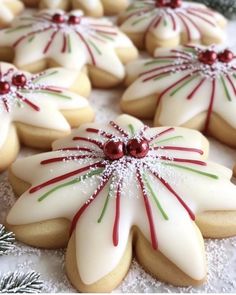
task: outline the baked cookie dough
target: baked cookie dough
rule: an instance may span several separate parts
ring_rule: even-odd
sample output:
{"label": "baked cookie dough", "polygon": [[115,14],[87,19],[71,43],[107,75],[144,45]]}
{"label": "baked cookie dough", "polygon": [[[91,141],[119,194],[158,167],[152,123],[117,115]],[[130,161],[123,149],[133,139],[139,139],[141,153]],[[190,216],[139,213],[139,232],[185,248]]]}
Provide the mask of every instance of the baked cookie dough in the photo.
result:
{"label": "baked cookie dough", "polygon": [[60,10],[43,10],[33,15],[22,16],[16,19],[12,24],[10,28],[0,31],[0,58],[5,61],[12,61],[18,68],[32,72],[37,72],[45,69],[49,67],[61,66],[66,68],[80,71],[82,70],[87,71],[94,86],[107,88],[115,86],[123,81],[125,74],[124,64],[137,58],[138,53],[131,40],[108,20],[85,17],[82,15],[82,11],[78,10],[67,13]]}
{"label": "baked cookie dough", "polygon": [[53,141],[71,133],[71,127],[77,127],[83,123],[92,121],[94,117],[94,113],[87,99],[78,94],[88,95],[90,91],[90,85],[86,75],[74,71],[61,68],[55,68],[36,74],[32,75],[27,72],[23,72],[19,70],[12,65],[7,63],[0,63],[0,171],[4,170],[13,162],[17,155],[21,143],[31,147],[46,149],[50,149]]}
{"label": "baked cookie dough", "polygon": [[145,1],[136,0],[129,6],[125,12],[121,14],[118,21],[121,26],[121,30],[128,35],[138,48],[145,49],[151,54],[153,54],[156,47],[175,47],[181,44],[198,43],[207,45],[223,43],[225,39],[224,29],[227,23],[226,19],[219,13],[211,10],[204,5],[198,3],[186,2],[179,0],[143,0]]}
{"label": "baked cookie dough", "polygon": [[157,49],[154,58],[139,61],[129,64],[127,68],[127,82],[130,86],[125,92],[122,98],[121,105],[123,111],[141,118],[154,119],[154,126],[179,126],[197,129],[213,136],[229,146],[236,147],[236,61],[235,54],[228,49],[222,49],[212,46],[207,48],[198,46],[186,46],[173,49]]}
{"label": "baked cookie dough", "polygon": [[23,2],[27,5],[32,7],[36,7],[38,6],[41,8],[58,8],[66,10],[72,9],[79,9],[83,10],[85,14],[91,16],[96,17],[100,17],[104,15],[104,14],[109,15],[114,15],[119,13],[125,9],[128,5],[129,4],[129,0],[77,0],[23,0]]}
{"label": "baked cookie dough", "polygon": [[[115,120],[106,125],[96,123],[83,125],[71,135],[54,143],[52,152],[37,155],[16,161],[12,166],[10,172],[10,179],[14,189],[22,194],[10,211],[6,221],[7,228],[15,233],[18,240],[33,246],[47,248],[55,248],[68,245],[66,257],[66,271],[71,282],[80,292],[107,292],[113,290],[124,278],[129,268],[133,253],[145,269],[159,279],[172,284],[182,286],[203,284],[207,273],[204,245],[200,229],[207,237],[226,237],[236,234],[235,212],[236,208],[236,187],[230,180],[233,171],[208,160],[208,141],[198,131],[176,127],[149,128],[133,117],[122,115]],[[195,217],[200,228],[196,226]]]}
{"label": "baked cookie dough", "polygon": [[22,2],[18,0],[0,0],[0,28],[8,26],[13,20],[15,16],[19,14],[24,8],[24,6]]}

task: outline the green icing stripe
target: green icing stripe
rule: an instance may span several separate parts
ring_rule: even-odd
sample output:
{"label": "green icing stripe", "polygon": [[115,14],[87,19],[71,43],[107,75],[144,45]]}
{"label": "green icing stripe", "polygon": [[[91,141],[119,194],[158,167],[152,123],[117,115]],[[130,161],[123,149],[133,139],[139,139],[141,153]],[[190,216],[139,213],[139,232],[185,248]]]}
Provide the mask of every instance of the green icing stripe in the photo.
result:
{"label": "green icing stripe", "polygon": [[33,80],[33,81],[31,82],[36,83],[42,79],[43,79],[56,74],[58,73],[58,71],[54,71],[45,75],[40,76]]}
{"label": "green icing stripe", "polygon": [[168,74],[164,74],[160,76],[153,79],[155,81],[159,80],[168,76],[170,75]]}
{"label": "green icing stripe", "polygon": [[97,169],[97,170],[90,172],[80,177],[66,183],[59,185],[56,187],[52,189],[43,195],[38,199],[38,202],[40,202],[42,201],[50,195],[55,192],[61,189],[62,188],[75,184],[87,179],[87,178],[91,178],[93,176],[101,174],[104,170],[105,169]]}
{"label": "green icing stripe", "polygon": [[183,166],[177,164],[167,163],[160,163],[163,165],[172,167],[181,169],[192,172],[208,177],[214,179],[218,179],[220,178],[216,175],[200,171],[201,170],[197,170],[189,167]]}
{"label": "green icing stripe", "polygon": [[112,192],[111,185],[110,185],[108,194],[105,201],[104,206],[102,210],[101,214],[97,222],[100,223],[101,223],[104,216],[106,212],[111,195],[112,197]]}
{"label": "green icing stripe", "polygon": [[99,32],[97,32],[97,34],[110,41],[114,41],[114,38],[111,37],[103,33]]}
{"label": "green icing stripe", "polygon": [[165,18],[164,20],[164,26],[167,26],[168,24]]}
{"label": "green icing stripe", "polygon": [[223,77],[221,75],[221,81],[226,95],[228,100],[231,101],[232,101],[231,97],[229,93],[228,89],[226,85],[226,83]]}
{"label": "green icing stripe", "polygon": [[135,130],[133,125],[131,124],[129,124],[128,127],[132,136],[135,135]]}
{"label": "green icing stripe", "polygon": [[25,25],[19,26],[16,28],[12,28],[5,31],[5,34],[13,33],[14,32],[24,29],[32,27],[31,23],[30,25]]}
{"label": "green icing stripe", "polygon": [[233,74],[233,76],[236,80],[236,74]]}
{"label": "green icing stripe", "polygon": [[67,35],[67,40],[68,52],[71,53],[72,52],[71,41],[70,35]]}
{"label": "green icing stripe", "polygon": [[150,16],[147,16],[143,17],[137,20],[130,24],[133,26],[134,26],[139,23],[143,21],[144,20],[148,19],[149,17]]}
{"label": "green icing stripe", "polygon": [[169,220],[168,216],[165,212],[160,203],[151,185],[148,179],[147,175],[143,175],[144,181],[154,200],[163,217],[165,220]]}
{"label": "green icing stripe", "polygon": [[29,43],[33,41],[35,38],[35,36],[31,36],[28,40]]}
{"label": "green icing stripe", "polygon": [[[50,95],[61,98],[65,99],[69,99],[70,101],[71,97],[61,94],[57,92],[55,92],[48,90],[34,90],[34,93],[41,93]],[[32,91],[22,90],[20,91],[23,93],[29,93]]]}
{"label": "green icing stripe", "polygon": [[197,78],[196,74],[195,76],[184,82],[184,83],[174,90],[172,91],[174,92],[171,92],[170,96],[173,96],[187,85],[196,78]]}
{"label": "green icing stripe", "polygon": [[172,60],[164,59],[162,60],[156,60],[147,62],[143,65],[146,66],[156,64],[171,63],[174,61]]}
{"label": "green icing stripe", "polygon": [[99,55],[102,55],[102,53],[93,41],[90,40],[88,41],[89,43],[95,50]]}
{"label": "green icing stripe", "polygon": [[171,137],[164,139],[160,141],[155,142],[151,145],[154,145],[166,142],[173,140],[179,139],[183,139],[185,137],[181,136],[174,136],[172,137]]}

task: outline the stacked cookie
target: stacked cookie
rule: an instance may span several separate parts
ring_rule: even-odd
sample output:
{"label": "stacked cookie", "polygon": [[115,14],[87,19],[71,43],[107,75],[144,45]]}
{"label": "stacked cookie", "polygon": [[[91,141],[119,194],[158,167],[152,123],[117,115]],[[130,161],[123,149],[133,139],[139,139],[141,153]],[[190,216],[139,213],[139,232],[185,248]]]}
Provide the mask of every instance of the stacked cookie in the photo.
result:
{"label": "stacked cookie", "polygon": [[[126,275],[134,254],[142,266],[159,280],[179,286],[199,285],[205,281],[207,273],[206,261],[203,237],[214,238],[224,238],[236,235],[236,186],[231,182],[232,170],[208,160],[209,142],[200,132],[210,135],[230,146],[236,148],[236,55],[222,44],[225,40],[226,18],[203,5],[179,0],[119,0],[115,1],[101,0],[88,1],[78,0],[23,0],[26,5],[39,8],[20,15],[13,20],[3,20],[0,24],[4,27],[0,32],[0,171],[8,169],[9,180],[18,198],[8,215],[5,223],[7,228],[15,233],[18,240],[28,245],[48,249],[67,247],[66,262],[67,275],[75,288],[83,292],[108,292],[116,288]],[[120,85],[127,86],[121,99],[121,109],[130,115],[122,115],[106,124],[94,123],[94,111],[88,99],[92,88],[109,89]],[[21,145],[52,151],[44,153],[40,151],[33,156],[16,160]],[[23,5],[14,0],[1,3],[10,15],[19,13]],[[123,10],[117,20],[120,28],[106,18],[99,18],[104,14],[116,14]],[[138,49],[148,51],[150,56],[144,59],[138,57]],[[146,126],[138,119],[153,119],[153,128]]]}

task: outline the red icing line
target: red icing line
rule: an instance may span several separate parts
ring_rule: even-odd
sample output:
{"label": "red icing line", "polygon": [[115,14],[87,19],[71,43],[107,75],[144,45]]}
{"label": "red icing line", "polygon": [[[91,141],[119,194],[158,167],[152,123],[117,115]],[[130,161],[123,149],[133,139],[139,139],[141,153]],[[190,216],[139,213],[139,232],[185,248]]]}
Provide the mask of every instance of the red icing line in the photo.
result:
{"label": "red icing line", "polygon": [[173,146],[161,146],[159,147],[154,147],[154,150],[168,150],[183,151],[198,153],[198,154],[202,155],[205,153],[202,150],[194,148],[177,147]]}
{"label": "red icing line", "polygon": [[216,27],[216,25],[210,21],[208,20],[204,17],[200,16],[195,13],[188,10],[187,10],[189,14],[190,14],[201,19],[206,22],[215,27]]}
{"label": "red icing line", "polygon": [[214,101],[215,97],[215,93],[216,83],[215,78],[212,82],[212,91],[210,99],[210,102],[207,115],[205,127],[205,131],[207,131],[209,126],[211,114],[212,114]]}
{"label": "red icing line", "polygon": [[230,84],[233,90],[235,95],[236,95],[236,89],[234,84],[229,75],[227,73],[226,77]]}
{"label": "red icing line", "polygon": [[[159,18],[153,25],[154,28],[157,28],[161,22],[161,21],[163,17],[161,15]],[[149,27],[149,29],[150,29],[150,28]]]}
{"label": "red icing line", "polygon": [[[184,57],[188,57],[188,58],[191,62],[191,56],[186,52],[180,50],[172,49],[171,52],[179,54],[184,55]],[[177,55],[178,58],[181,58],[183,56],[179,56]]]}
{"label": "red icing line", "polygon": [[122,135],[125,137],[129,137],[129,135],[125,130],[115,123],[116,122],[111,121],[109,124]]}
{"label": "red icing line", "polygon": [[175,31],[177,27],[175,18],[174,17],[171,13],[166,13],[170,16],[173,26],[173,30]]}
{"label": "red icing line", "polygon": [[189,26],[182,16],[181,14],[177,13],[176,14],[180,19],[182,22],[186,30],[188,38],[188,41],[191,41],[191,34]]}
{"label": "red icing line", "polygon": [[9,108],[8,103],[6,98],[3,98],[3,102],[7,112],[9,112]]}
{"label": "red icing line", "polygon": [[175,130],[173,127],[171,127],[155,135],[149,139],[149,143],[154,140],[155,140],[161,136],[167,133],[171,132]]}
{"label": "red icing line", "polygon": [[50,39],[46,45],[44,50],[43,51],[44,54],[46,54],[51,46],[56,36],[59,31],[59,30],[55,31],[54,31],[50,37]]}
{"label": "red icing line", "polygon": [[[156,67],[150,70],[143,72],[139,75],[140,77],[147,74],[154,72],[158,70],[161,70],[169,68],[179,67],[184,65],[185,66],[190,64],[190,62],[185,62],[187,63],[182,63],[181,65],[179,64],[175,64],[174,66],[174,64],[158,67]],[[164,72],[160,73],[162,74],[166,73]],[[171,72],[170,70],[169,72]]]}
{"label": "red icing line", "polygon": [[53,158],[41,161],[40,165],[41,164],[44,165],[57,162],[62,162],[66,160],[71,160],[71,161],[75,160],[84,159],[95,159],[99,158],[97,156],[89,155],[81,155],[77,156],[69,156]]}
{"label": "red icing line", "polygon": [[211,13],[210,10],[206,9],[194,8],[190,8],[187,10],[199,12],[205,14],[206,14],[210,16],[214,16],[214,13]]}
{"label": "red icing line", "polygon": [[73,218],[72,222],[71,223],[70,234],[71,236],[76,226],[78,221],[84,212],[89,206],[97,197],[102,190],[103,190],[110,179],[110,177],[113,172],[108,176],[107,176],[100,186],[98,187],[94,193],[89,199],[79,210],[75,215]]}
{"label": "red icing line", "polygon": [[18,93],[16,93],[17,97],[22,101],[28,105],[36,111],[40,111],[40,108],[36,105],[31,102],[27,99],[22,96]]}
{"label": "red icing line", "polygon": [[[160,16],[155,16],[146,29],[143,36],[144,43],[145,43],[146,37],[146,36],[151,28],[158,18]],[[162,15],[159,19],[160,22],[162,18]]]}
{"label": "red icing line", "polygon": [[84,44],[87,49],[89,54],[91,58],[92,63],[95,67],[96,65],[96,63],[95,58],[90,47],[83,36],[80,32],[76,31],[76,33]]}
{"label": "red icing line", "polygon": [[137,11],[128,15],[124,20],[123,23],[130,19],[132,16],[139,15],[143,13],[146,13],[151,11],[153,9],[147,8],[149,9],[139,10]]}
{"label": "red icing line", "polygon": [[93,128],[87,128],[86,131],[92,133],[100,134],[100,135],[105,137],[109,139],[110,139],[115,136],[111,134],[101,130]]}
{"label": "red icing line", "polygon": [[88,148],[80,147],[65,147],[67,148],[59,149],[61,151],[83,151],[90,152],[94,152],[94,151]]}
{"label": "red icing line", "polygon": [[149,223],[150,234],[151,236],[152,246],[154,250],[157,250],[158,248],[158,244],[156,235],[154,222],[153,219],[152,212],[148,197],[146,193],[143,181],[139,171],[137,169],[137,176],[138,182],[140,186],[144,202],[148,219]]}
{"label": "red icing line", "polygon": [[206,80],[206,78],[203,78],[196,86],[192,91],[187,97],[188,100],[189,98],[189,100],[193,98],[193,97],[197,92],[198,90],[203,84]]}
{"label": "red icing line", "polygon": [[142,82],[146,82],[155,78],[157,78],[165,74],[168,74],[174,72],[171,70],[167,71],[166,71],[153,75],[142,80]]}
{"label": "red icing line", "polygon": [[29,192],[31,194],[36,192],[50,185],[61,181],[66,179],[84,172],[91,169],[92,168],[101,168],[105,166],[100,163],[102,162],[98,162],[93,164],[76,170],[62,175],[49,180],[45,182],[30,189]]}
{"label": "red icing line", "polygon": [[[184,21],[184,16],[188,21],[189,19],[189,21],[196,29],[199,33],[201,36],[201,30],[200,29],[192,19],[183,13],[179,12],[180,15],[182,15]],[[191,39],[190,40],[191,42]]]}
{"label": "red icing line", "polygon": [[157,156],[157,158],[159,158],[161,160],[171,161],[176,162],[183,163],[187,163],[203,166],[207,166],[206,162],[196,160],[186,159],[176,158],[172,158],[164,156]]}
{"label": "red icing line", "polygon": [[119,228],[120,212],[120,199],[121,195],[120,188],[121,185],[119,183],[117,187],[116,202],[116,206],[115,219],[113,229],[113,243],[115,247],[118,246],[119,242]]}
{"label": "red icing line", "polygon": [[74,137],[73,140],[76,141],[83,141],[91,143],[97,146],[101,149],[103,149],[103,143],[100,142],[96,140],[83,137]]}
{"label": "red icing line", "polygon": [[62,47],[61,52],[64,53],[66,52],[67,46],[66,34],[64,32],[63,35],[63,43]]}
{"label": "red icing line", "polygon": [[0,77],[5,77],[9,75],[11,73],[15,71],[13,70],[15,69],[11,68],[9,70],[2,75]]}
{"label": "red icing line", "polygon": [[173,189],[166,181],[157,174],[154,172],[150,170],[150,171],[154,176],[160,180],[163,185],[167,188],[167,190],[173,194],[179,202],[185,209],[188,213],[191,219],[194,220],[195,220],[195,216],[194,214],[184,201],[182,199]]}

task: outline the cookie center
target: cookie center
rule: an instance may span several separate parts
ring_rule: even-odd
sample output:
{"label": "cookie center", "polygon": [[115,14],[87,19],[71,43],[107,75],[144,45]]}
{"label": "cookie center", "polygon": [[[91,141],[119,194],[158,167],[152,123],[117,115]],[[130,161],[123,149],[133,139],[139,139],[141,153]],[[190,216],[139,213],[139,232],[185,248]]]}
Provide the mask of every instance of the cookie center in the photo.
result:
{"label": "cookie center", "polygon": [[234,54],[229,50],[225,50],[222,52],[218,53],[213,50],[207,50],[199,53],[198,58],[199,61],[204,64],[211,65],[215,64],[217,62],[228,63],[232,61],[234,57]]}
{"label": "cookie center", "polygon": [[27,80],[25,75],[23,74],[16,74],[18,75],[14,75],[11,79],[11,82],[7,81],[0,81],[0,95],[5,95],[9,93],[10,93],[12,85],[18,88],[24,87],[26,84]]}
{"label": "cookie center", "polygon": [[51,19],[53,23],[58,24],[62,24],[77,25],[81,23],[81,21],[82,17],[80,16],[73,15],[67,16],[60,13],[55,13],[55,14],[51,16],[53,17]]}

